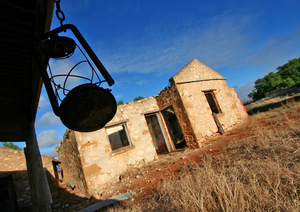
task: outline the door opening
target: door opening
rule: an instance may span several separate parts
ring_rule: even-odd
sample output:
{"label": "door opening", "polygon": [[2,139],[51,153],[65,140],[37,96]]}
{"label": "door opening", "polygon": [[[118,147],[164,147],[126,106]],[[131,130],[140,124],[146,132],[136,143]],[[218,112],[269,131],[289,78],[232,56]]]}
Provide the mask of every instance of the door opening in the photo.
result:
{"label": "door opening", "polygon": [[150,133],[155,147],[158,154],[162,154],[170,152],[169,151],[168,146],[167,146],[165,137],[160,123],[159,120],[158,114],[153,114],[145,116]]}
{"label": "door opening", "polygon": [[186,142],[180,126],[173,107],[172,106],[162,111],[162,115],[163,114],[169,132],[173,142],[176,149],[180,149],[186,147]]}

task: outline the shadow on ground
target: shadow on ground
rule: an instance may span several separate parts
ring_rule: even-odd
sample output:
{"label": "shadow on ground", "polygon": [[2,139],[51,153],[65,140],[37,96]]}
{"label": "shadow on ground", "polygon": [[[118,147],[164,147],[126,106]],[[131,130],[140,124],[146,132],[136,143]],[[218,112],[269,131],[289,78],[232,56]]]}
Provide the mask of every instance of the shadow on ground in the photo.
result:
{"label": "shadow on ground", "polygon": [[[52,206],[52,212],[67,211],[77,211],[86,208],[91,205],[99,201],[93,198],[82,197],[75,194],[75,191],[68,187],[64,185],[58,186],[55,178],[45,169],[47,178],[49,185],[53,201]],[[13,188],[15,194],[13,196],[16,200],[17,207],[18,211],[25,212],[33,211],[31,199],[30,183],[29,182],[27,173],[26,169],[21,171],[0,172],[0,177],[2,176],[6,177],[7,176],[12,178],[12,182],[4,182],[11,185],[6,186],[9,188]],[[3,195],[1,195],[1,204],[5,199]]]}

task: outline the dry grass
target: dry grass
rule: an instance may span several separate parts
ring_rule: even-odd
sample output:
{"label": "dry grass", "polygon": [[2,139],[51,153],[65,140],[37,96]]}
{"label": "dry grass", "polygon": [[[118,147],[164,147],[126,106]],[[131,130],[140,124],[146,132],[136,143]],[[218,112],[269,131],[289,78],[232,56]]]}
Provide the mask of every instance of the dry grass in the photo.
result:
{"label": "dry grass", "polygon": [[106,211],[300,211],[300,133],[299,118],[300,104],[292,105],[264,113],[258,114],[249,118],[249,137],[243,140],[233,142],[218,154],[204,156],[198,164],[189,164],[180,174],[176,173],[170,178],[165,180],[161,183],[160,188],[146,199],[142,201],[126,202],[107,208]]}

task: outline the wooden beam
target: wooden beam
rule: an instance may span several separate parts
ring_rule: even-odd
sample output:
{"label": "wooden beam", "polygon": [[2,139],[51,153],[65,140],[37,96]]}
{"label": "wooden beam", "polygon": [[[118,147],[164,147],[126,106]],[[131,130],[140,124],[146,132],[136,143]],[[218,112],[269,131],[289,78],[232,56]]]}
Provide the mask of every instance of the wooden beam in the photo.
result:
{"label": "wooden beam", "polygon": [[219,120],[217,116],[217,114],[215,114],[214,112],[212,113],[216,124],[218,128],[218,131],[222,134],[220,135],[225,135],[226,134],[222,126],[222,125]]}
{"label": "wooden beam", "polygon": [[38,145],[35,130],[34,124],[32,122],[29,127],[27,140],[26,141],[26,149],[25,153],[28,175],[30,183],[32,195],[33,210],[36,211],[51,212],[51,207],[52,199],[50,191],[49,186],[43,166],[41,156]]}

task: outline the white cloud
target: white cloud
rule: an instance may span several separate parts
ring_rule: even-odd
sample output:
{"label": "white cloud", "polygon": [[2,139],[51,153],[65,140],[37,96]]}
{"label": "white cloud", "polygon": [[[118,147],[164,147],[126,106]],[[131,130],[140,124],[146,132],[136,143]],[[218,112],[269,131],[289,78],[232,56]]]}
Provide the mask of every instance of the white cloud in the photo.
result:
{"label": "white cloud", "polygon": [[148,80],[139,80],[137,81],[136,82],[137,85],[142,85],[148,82]]}
{"label": "white cloud", "polygon": [[57,158],[57,153],[55,149],[54,150],[47,152],[43,153],[42,155],[48,156],[52,157]]}
{"label": "white cloud", "polygon": [[37,136],[38,143],[40,148],[45,147],[53,147],[59,144],[61,139],[59,135],[56,130],[47,130],[45,131],[44,131]]}
{"label": "white cloud", "polygon": [[[283,36],[277,39],[272,39],[267,42],[259,47],[256,51],[252,53],[247,55],[240,63],[255,65],[262,65],[269,64],[274,68],[270,71],[276,72],[276,68],[280,65],[282,65],[292,59],[299,56],[300,52],[298,47],[300,44],[300,29],[289,34]],[[264,72],[266,74],[270,72],[268,67]]]}
{"label": "white cloud", "polygon": [[61,123],[60,119],[52,112],[48,112],[44,114],[43,114],[41,118],[37,121],[36,126],[39,127],[51,126],[56,125]]}
{"label": "white cloud", "polygon": [[113,96],[116,98],[114,99],[119,100],[123,97],[125,96],[122,94],[117,94]]}
{"label": "white cloud", "polygon": [[238,95],[241,101],[244,102],[250,100],[250,97],[249,99],[248,95],[254,88],[254,82],[249,82],[242,86],[237,88],[235,88],[236,92]]}
{"label": "white cloud", "polygon": [[174,73],[182,68],[182,67],[193,59],[197,59],[215,70],[219,68],[226,67],[255,66],[267,66],[277,62],[295,58],[295,55],[299,55],[300,35],[300,30],[297,31],[292,27],[284,34],[277,33],[275,38],[270,32],[267,36],[260,28],[257,23],[262,16],[258,11],[257,14],[241,14],[241,12],[231,11],[226,11],[214,17],[208,17],[206,21],[193,24],[189,24],[175,34],[171,29],[169,36],[160,27],[154,28],[144,29],[148,34],[141,37],[137,40],[129,40],[121,38],[114,43],[115,45],[108,48],[104,45],[100,45],[101,49],[98,53],[107,52],[102,57],[105,65],[111,73],[153,73],[157,74],[170,73]]}
{"label": "white cloud", "polygon": [[43,110],[47,108],[49,105],[50,107],[50,103],[46,93],[42,93],[40,97],[39,104],[39,109]]}
{"label": "white cloud", "polygon": [[239,18],[227,13],[223,14],[208,20],[203,25],[193,25],[190,27],[186,27],[177,33],[169,36],[160,34],[159,29],[154,29],[149,37],[142,38],[138,41],[121,41],[104,55],[103,59],[111,71],[116,73],[127,72],[147,73],[154,72],[160,73],[163,72],[176,71],[191,60],[195,58],[213,68],[217,68],[235,63],[246,54],[245,48],[252,39],[253,33],[249,33],[249,27],[253,26],[252,22],[255,17],[245,15]]}

